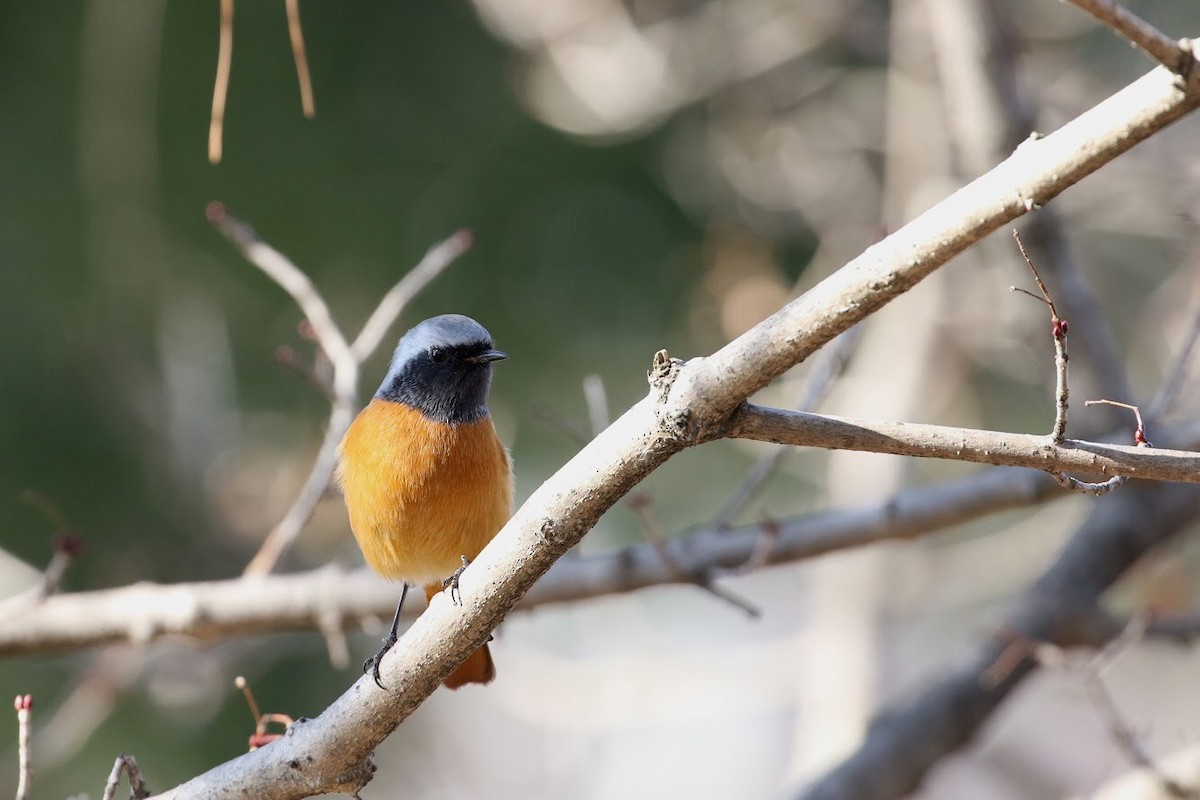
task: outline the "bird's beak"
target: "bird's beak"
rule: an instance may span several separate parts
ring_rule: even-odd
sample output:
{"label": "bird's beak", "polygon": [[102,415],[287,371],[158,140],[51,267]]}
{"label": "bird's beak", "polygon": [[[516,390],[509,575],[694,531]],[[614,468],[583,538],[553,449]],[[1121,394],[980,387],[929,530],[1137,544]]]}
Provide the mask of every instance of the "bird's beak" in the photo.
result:
{"label": "bird's beak", "polygon": [[479,364],[492,362],[507,359],[508,357],[506,353],[494,349],[490,349],[474,356],[468,357],[464,359],[466,362]]}

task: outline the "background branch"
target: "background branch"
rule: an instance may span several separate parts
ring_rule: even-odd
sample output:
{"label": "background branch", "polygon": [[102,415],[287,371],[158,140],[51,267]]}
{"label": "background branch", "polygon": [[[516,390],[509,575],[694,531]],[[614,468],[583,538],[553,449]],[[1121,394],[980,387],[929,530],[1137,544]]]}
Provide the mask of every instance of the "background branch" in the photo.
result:
{"label": "background branch", "polygon": [[1055,562],[1028,588],[1011,613],[1001,635],[982,645],[967,664],[927,689],[909,703],[883,711],[871,726],[864,743],[851,757],[798,795],[805,800],[889,800],[907,795],[920,784],[928,770],[944,756],[969,742],[992,712],[1037,666],[1028,646],[998,674],[995,666],[1011,658],[1013,642],[1050,642],[1062,647],[1082,646],[1099,647],[1122,630],[1096,609],[1099,596],[1147,551],[1173,538],[1200,513],[1200,487],[1133,482],[1124,491],[1096,500],[1093,511],[1069,541]]}
{"label": "background branch", "polygon": [[[771,536],[760,566],[787,563],[885,540],[915,538],[1002,511],[1065,496],[1046,472],[996,467],[956,481],[905,490],[883,501],[850,508],[824,510],[765,526],[749,525],[729,530],[709,527],[666,539],[662,546],[677,569],[668,564],[658,546],[650,542],[608,554],[583,556],[559,561],[522,599],[519,608],[586,599],[658,585],[690,582],[687,575],[740,571],[759,551],[765,537]],[[307,572],[245,579],[167,585],[147,583],[112,589],[55,596],[22,614],[0,621],[0,656],[27,655],[125,641],[142,644],[173,636],[186,636],[204,640],[296,630],[318,630],[323,617],[333,615],[350,628],[371,620],[385,620],[395,606],[395,587],[362,568],[350,571],[334,565]],[[406,606],[408,617],[416,617],[423,607],[417,602]]]}
{"label": "background branch", "polygon": [[1114,0],[1068,0],[1074,5],[1090,14],[1170,70],[1182,74],[1187,80],[1194,63],[1190,42],[1173,40]]}

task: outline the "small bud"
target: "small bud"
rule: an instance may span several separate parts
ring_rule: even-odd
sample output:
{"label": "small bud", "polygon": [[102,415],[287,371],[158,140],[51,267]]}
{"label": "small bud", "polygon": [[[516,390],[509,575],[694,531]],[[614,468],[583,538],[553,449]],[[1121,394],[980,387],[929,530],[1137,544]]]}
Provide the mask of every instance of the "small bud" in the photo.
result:
{"label": "small bud", "polygon": [[227,211],[225,205],[218,201],[212,201],[206,207],[205,215],[207,220],[213,224],[217,224],[223,222],[227,215]]}
{"label": "small bud", "polygon": [[63,534],[52,537],[52,546],[54,550],[68,556],[76,556],[84,550],[85,543],[82,537],[70,534]]}

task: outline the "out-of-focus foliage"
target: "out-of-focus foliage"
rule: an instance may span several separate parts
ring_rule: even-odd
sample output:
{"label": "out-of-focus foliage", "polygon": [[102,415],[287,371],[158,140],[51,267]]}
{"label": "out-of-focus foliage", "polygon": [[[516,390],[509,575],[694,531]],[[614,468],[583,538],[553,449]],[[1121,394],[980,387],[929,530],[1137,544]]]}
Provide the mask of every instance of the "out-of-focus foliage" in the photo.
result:
{"label": "out-of-focus foliage", "polygon": [[[3,3],[0,18],[0,548],[38,569],[49,557],[50,523],[19,494],[32,487],[55,501],[89,546],[68,574],[67,589],[235,576],[301,484],[327,412],[321,396],[273,358],[281,343],[308,353],[294,305],[205,224],[204,204],[218,198],[310,274],[350,330],[429,245],[463,226],[475,232],[476,248],[421,296],[394,331],[434,313],[457,311],[479,318],[513,357],[498,370],[491,407],[518,463],[518,494],[529,494],[575,447],[546,417],[585,425],[580,379],[592,372],[604,377],[614,414],[642,395],[649,356],[662,346],[683,357],[710,351],[775,309],[793,293],[948,192],[960,179],[897,147],[897,125],[909,125],[946,150],[946,121],[927,44],[899,78],[889,59],[898,46],[927,36],[919,3],[638,0],[306,3],[302,9],[318,116],[302,119],[282,3],[238,3],[222,165],[204,158],[217,42],[217,4],[96,1],[73,4]],[[631,797],[654,776],[657,796],[681,796],[680,771],[733,762],[709,789],[775,791],[796,777],[797,745],[741,739],[740,761],[702,749],[741,729],[799,734],[807,708],[786,691],[813,654],[788,601],[819,611],[794,569],[744,583],[769,620],[757,626],[684,590],[659,604],[615,601],[616,611],[551,612],[511,622],[509,661],[496,657],[513,693],[492,686],[488,718],[473,729],[467,703],[442,692],[395,737],[394,796],[447,796],[468,781],[436,757],[420,775],[406,769],[446,738],[465,739],[466,772],[505,795]],[[36,719],[61,725],[35,743],[38,797],[97,790],[117,751],[134,751],[151,782],[179,781],[241,750],[251,725],[230,676],[250,674],[266,710],[314,715],[356,675],[331,669],[317,635],[157,649],[144,667],[130,654],[15,659],[0,663],[0,689],[36,695]],[[1198,175],[1195,125],[1186,123],[1062,198],[1072,239],[1107,305],[1139,386],[1153,386],[1194,282],[1181,267],[1194,246]],[[963,262],[952,288],[913,307],[943,344],[920,417],[943,422],[1039,430],[1049,422],[1049,354],[1039,310],[1015,307],[1003,288],[1025,277],[1010,250],[997,263]],[[1143,58],[1073,9],[1053,0],[1012,3],[1043,130],[1050,130],[1148,69]],[[603,687],[639,709],[682,668],[638,659],[670,647],[680,663],[713,662],[708,637],[768,672],[769,692],[743,698],[744,673],[718,682],[712,716],[693,721],[686,694],[627,719],[528,704],[518,676],[574,688],[571,703]],[[706,521],[760,448],[721,443],[684,455],[646,485],[671,530]],[[949,573],[1003,571],[1008,577],[954,589],[937,622],[957,633],[982,627],[973,614],[1033,575],[1051,546],[1024,536],[1021,546],[964,552]],[[792,461],[745,516],[785,515],[854,495],[818,457]],[[324,505],[283,567],[357,560],[338,498]],[[926,621],[914,639],[935,641],[920,658],[893,647],[862,697],[891,696],[951,649]],[[1194,4],[1160,0],[1131,4],[1174,35],[1200,35]],[[887,394],[915,368],[902,355],[842,388],[847,397]],[[614,510],[584,545],[597,550],[640,539],[631,517]],[[877,593],[897,592],[898,618],[926,608],[912,568]],[[485,733],[516,747],[511,774],[497,774]],[[0,724],[0,793],[11,770],[15,726]],[[626,747],[609,760],[593,746],[615,729]],[[897,106],[897,79],[928,102]],[[387,358],[381,351],[366,368],[368,393]],[[641,754],[627,773],[612,766],[633,749]],[[777,404],[796,394],[789,384],[767,392]],[[949,470],[919,465],[905,471],[935,477]],[[1068,531],[1071,514],[1054,512],[1055,530]],[[909,30],[891,25],[900,8]]]}

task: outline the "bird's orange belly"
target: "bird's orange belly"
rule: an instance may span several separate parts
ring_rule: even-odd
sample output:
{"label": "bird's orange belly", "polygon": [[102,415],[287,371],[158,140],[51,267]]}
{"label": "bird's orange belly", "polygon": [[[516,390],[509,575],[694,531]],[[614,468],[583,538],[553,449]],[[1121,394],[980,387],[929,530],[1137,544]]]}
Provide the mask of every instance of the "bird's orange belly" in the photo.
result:
{"label": "bird's orange belly", "polygon": [[510,517],[512,505],[512,478],[508,454],[497,436],[490,418],[463,425],[438,424],[406,405],[374,398],[353,422],[342,443],[339,474],[354,534],[369,566],[384,577],[419,585],[439,582],[460,566],[462,555],[472,560]]}

